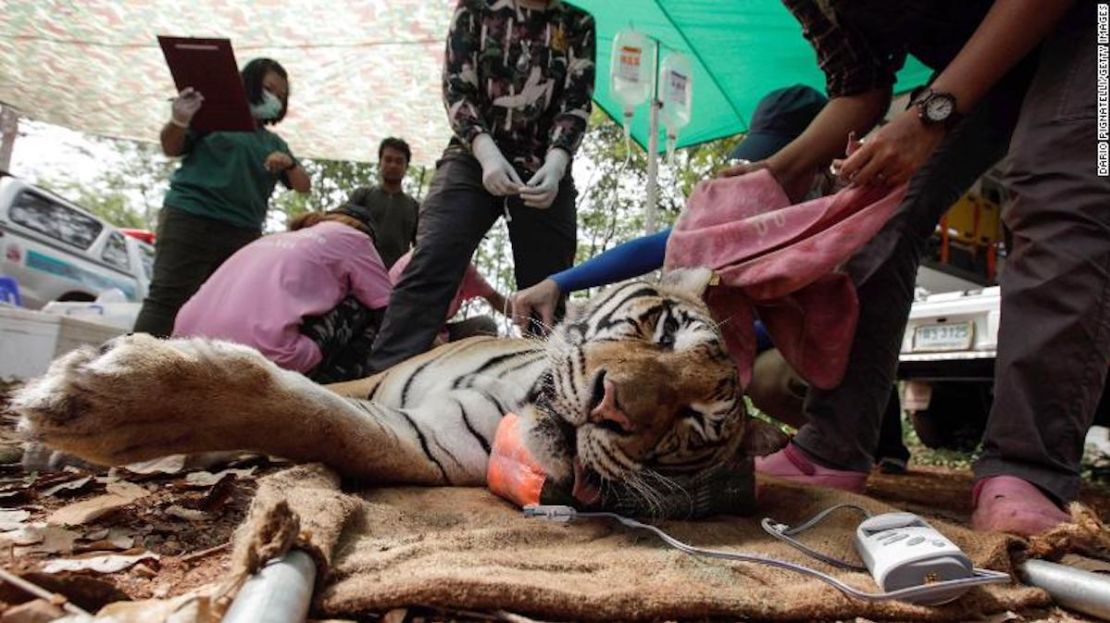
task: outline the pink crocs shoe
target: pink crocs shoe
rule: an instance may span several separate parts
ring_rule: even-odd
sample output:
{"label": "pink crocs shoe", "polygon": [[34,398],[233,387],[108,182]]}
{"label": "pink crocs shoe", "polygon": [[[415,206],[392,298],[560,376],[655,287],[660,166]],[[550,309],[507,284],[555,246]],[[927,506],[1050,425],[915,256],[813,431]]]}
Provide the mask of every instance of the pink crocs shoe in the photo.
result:
{"label": "pink crocs shoe", "polygon": [[795,483],[839,489],[863,494],[866,484],[868,473],[828,468],[818,465],[806,456],[802,450],[796,447],[793,443],[789,443],[781,450],[765,457],[755,458],[755,469],[758,473]]}
{"label": "pink crocs shoe", "polygon": [[1049,499],[1039,488],[1025,480],[1013,476],[1002,475],[985,478],[976,482],[972,491],[974,510],[971,521],[974,530],[1004,532],[1027,537],[1041,533],[1071,520],[1070,516]]}

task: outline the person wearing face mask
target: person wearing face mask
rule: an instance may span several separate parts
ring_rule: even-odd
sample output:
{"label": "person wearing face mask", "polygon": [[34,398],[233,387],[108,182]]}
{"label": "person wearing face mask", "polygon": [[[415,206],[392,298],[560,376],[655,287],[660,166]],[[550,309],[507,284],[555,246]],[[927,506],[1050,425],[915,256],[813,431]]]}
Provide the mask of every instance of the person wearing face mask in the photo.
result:
{"label": "person wearing face mask", "polygon": [[595,73],[595,25],[591,14],[558,0],[458,0],[449,30],[443,73],[444,104],[453,133],[422,206],[412,259],[397,283],[371,355],[371,367],[379,371],[428,349],[433,343],[476,248],[497,219],[505,215],[511,240],[517,288],[525,288],[571,266],[576,248],[576,194],[570,173],[570,161],[583,137],[589,117]]}
{"label": "person wearing face mask", "polygon": [[287,113],[289,86],[286,70],[274,60],[262,58],[250,61],[240,72],[257,127],[251,132],[199,132],[189,127],[191,120],[204,103],[203,95],[188,87],[173,101],[171,120],[164,125],[159,138],[165,155],[182,158],[180,167],[174,172],[159,216],[152,281],[133,330],[164,338],[172,332],[178,310],[219,266],[235,252],[260,236],[270,197],[278,182],[300,193],[309,193],[310,180],[283,139],[266,127],[279,123]]}

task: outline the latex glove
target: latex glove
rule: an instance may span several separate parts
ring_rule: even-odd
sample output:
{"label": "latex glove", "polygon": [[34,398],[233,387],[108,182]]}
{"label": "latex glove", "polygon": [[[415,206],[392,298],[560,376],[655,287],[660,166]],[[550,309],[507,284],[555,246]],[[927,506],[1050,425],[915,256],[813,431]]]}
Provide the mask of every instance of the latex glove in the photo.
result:
{"label": "latex glove", "polygon": [[569,161],[569,155],[562,149],[556,148],[548,151],[544,163],[520,191],[521,198],[525,206],[542,209],[550,208],[558,193],[559,184],[563,177]]}
{"label": "latex glove", "polygon": [[481,134],[472,141],[472,153],[482,166],[482,182],[487,191],[496,196],[514,195],[519,193],[523,184],[513,167],[504,157],[499,149],[488,134]]}
{"label": "latex glove", "polygon": [[530,320],[533,314],[538,315],[543,324],[545,332],[549,332],[554,323],[554,312],[562,293],[554,280],[548,278],[530,287],[515,293],[510,298],[513,322],[524,332],[530,331]]}
{"label": "latex glove", "polygon": [[187,128],[195,115],[202,105],[204,99],[202,94],[191,87],[187,87],[180,92],[178,97],[174,98],[171,108],[171,123],[182,128]]}

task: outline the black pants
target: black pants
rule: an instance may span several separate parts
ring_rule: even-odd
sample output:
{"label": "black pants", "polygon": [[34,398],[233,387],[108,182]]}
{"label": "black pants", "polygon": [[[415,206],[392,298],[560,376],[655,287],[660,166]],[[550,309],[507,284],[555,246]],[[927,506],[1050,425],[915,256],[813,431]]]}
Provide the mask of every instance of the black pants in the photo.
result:
{"label": "black pants", "polygon": [[172,333],[177,312],[223,262],[240,249],[259,237],[260,231],[237,227],[218,220],[196,216],[182,210],[166,207],[159,214],[152,281],[133,330],[167,338]]}
{"label": "black pants", "polygon": [[984,455],[975,468],[977,478],[1004,473],[1032,481],[1060,501],[1072,499],[1079,489],[1079,455],[1106,377],[1110,343],[1110,179],[1095,174],[1095,2],[1080,1],[1045,43],[1038,59],[1030,58],[993,89],[964,121],[954,128],[910,183],[908,193],[889,223],[848,265],[858,285],[860,318],[845,378],[837,389],[809,391],[805,408],[809,420],[794,440],[800,447],[832,466],[862,471],[869,468],[894,375],[920,257],[940,215],[1009,147],[1011,167],[1008,177],[1017,199],[1002,216],[1013,232],[1014,247],[1001,277],[1002,298],[994,401],[984,440]]}
{"label": "black pants", "polygon": [[384,309],[371,309],[366,307],[353,296],[348,296],[329,312],[321,316],[304,318],[300,331],[316,343],[322,354],[322,359],[306,376],[320,384],[333,383],[363,378],[371,374],[368,364],[370,350],[384,315]]}
{"label": "black pants", "polygon": [[435,178],[420,211],[416,244],[411,261],[394,288],[384,320],[371,354],[370,365],[374,371],[380,371],[427,350],[433,343],[473,254],[484,236],[508,206],[512,218],[508,225],[513,255],[517,289],[526,288],[572,265],[576,246],[576,192],[569,174],[561,182],[557,196],[551,207],[543,210],[526,207],[515,197],[508,199],[491,195],[482,186],[480,164],[471,156],[452,156],[439,161]]}

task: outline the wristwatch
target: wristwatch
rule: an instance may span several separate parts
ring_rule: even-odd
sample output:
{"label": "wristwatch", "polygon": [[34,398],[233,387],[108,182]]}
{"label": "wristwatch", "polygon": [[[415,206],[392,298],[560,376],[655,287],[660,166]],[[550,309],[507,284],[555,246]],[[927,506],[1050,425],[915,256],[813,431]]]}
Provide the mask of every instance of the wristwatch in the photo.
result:
{"label": "wristwatch", "polygon": [[926,125],[942,125],[946,127],[951,127],[962,117],[957,110],[957,101],[955,96],[949,93],[936,91],[927,87],[920,87],[913,95],[911,99],[911,106],[917,107],[919,119]]}

